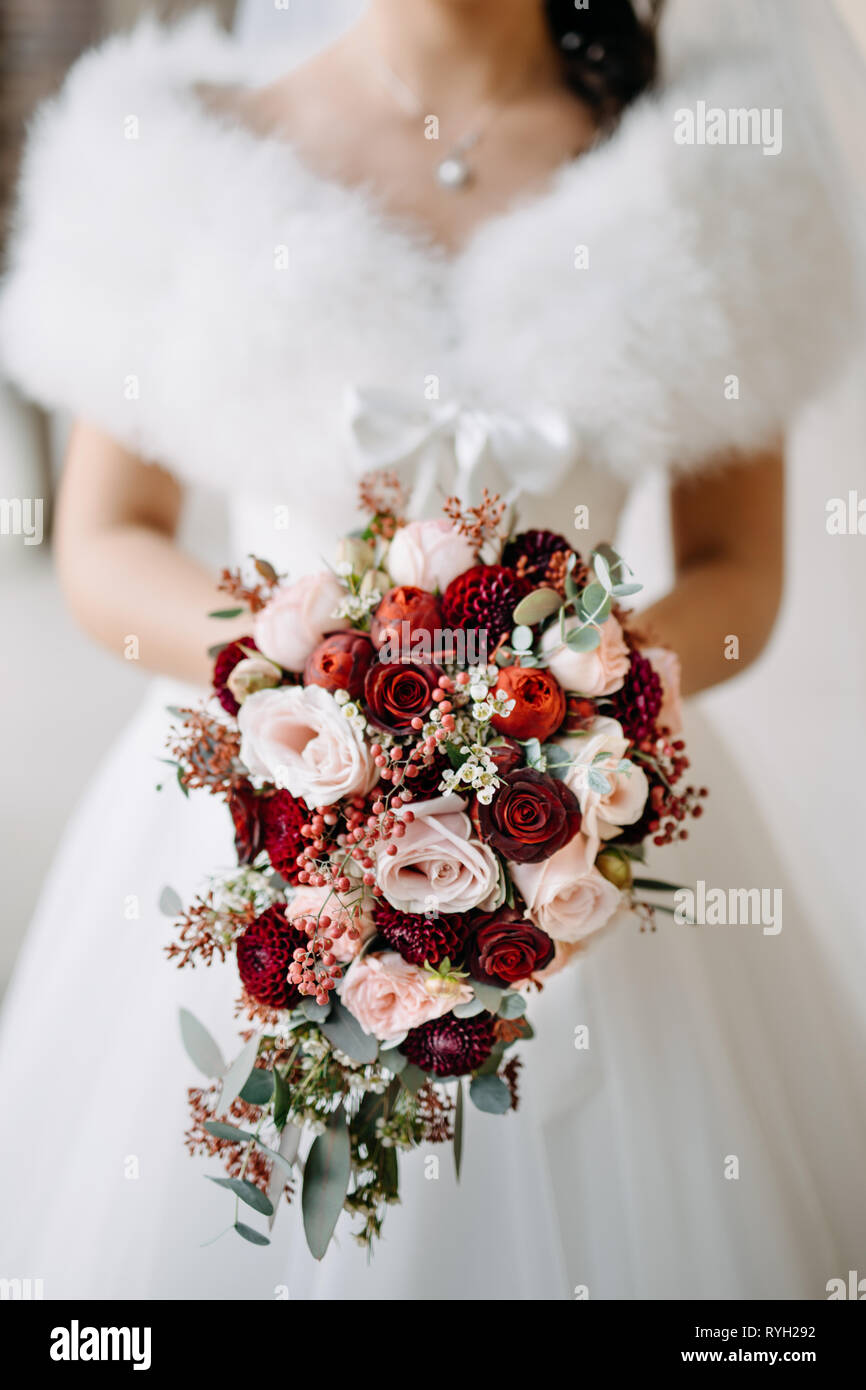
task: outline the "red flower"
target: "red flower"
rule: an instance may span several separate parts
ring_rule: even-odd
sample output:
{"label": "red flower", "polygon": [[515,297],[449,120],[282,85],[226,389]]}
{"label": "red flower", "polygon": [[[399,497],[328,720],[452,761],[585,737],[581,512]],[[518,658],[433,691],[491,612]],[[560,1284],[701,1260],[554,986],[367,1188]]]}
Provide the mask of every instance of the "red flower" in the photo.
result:
{"label": "red flower", "polygon": [[543,742],[553,734],[564,721],[566,713],[566,699],[564,691],[548,670],[542,668],[504,667],[499,674],[496,690],[516,702],[509,715],[493,715],[490,723],[499,731],[519,740],[538,739]]}
{"label": "red flower", "polygon": [[485,632],[488,656],[501,638],[513,628],[513,611],[518,602],[531,590],[532,584],[508,567],[500,565],[476,565],[458,576],[448,585],[443,596],[442,605],[447,627]]}
{"label": "red flower", "polygon": [[413,718],[426,716],[433,707],[433,692],[437,686],[441,673],[437,667],[407,663],[385,664],[376,662],[369,668],[364,681],[364,704],[371,722],[384,729],[400,733],[409,731]]}
{"label": "red flower", "polygon": [[443,1077],[467,1074],[480,1067],[490,1054],[495,1043],[494,1018],[489,1012],[482,1012],[470,1018],[460,1019],[451,1013],[410,1030],[400,1049],[412,1063],[420,1067],[424,1072]]}
{"label": "red flower", "polygon": [[284,906],[275,906],[267,910],[252,922],[238,939],[236,949],[238,970],[244,987],[252,999],[270,1008],[281,1009],[291,1008],[300,996],[297,987],[288,982],[288,972],[292,963],[294,950],[308,945],[306,934],[286,921]]}
{"label": "red flower", "polygon": [[261,814],[263,798],[256,794],[251,785],[245,782],[230,789],[227,796],[227,803],[232,817],[235,834],[235,845],[239,865],[251,864],[263,847],[263,836]]}
{"label": "red flower", "polygon": [[544,968],[554,958],[555,944],[549,936],[524,917],[516,908],[505,908],[476,919],[473,932],[467,944],[466,964],[472,976],[482,982],[490,981],[506,987],[527,979],[536,971]]}
{"label": "red flower", "polygon": [[412,644],[425,642],[432,653],[436,648],[436,634],[443,631],[442,614],[438,600],[428,591],[412,586],[398,586],[387,592],[381,600],[372,618],[370,633],[373,642],[377,648],[389,641],[395,656],[410,655]]}
{"label": "red flower", "polygon": [[493,799],[487,806],[476,802],[474,812],[480,836],[507,859],[522,863],[536,863],[548,858],[570,841],[580,828],[581,816],[577,798],[565,783],[534,769],[518,768],[504,775]]}
{"label": "red flower", "polygon": [[297,885],[299,868],[296,861],[306,843],[301,834],[301,828],[309,819],[310,813],[305,803],[296,799],[287,790],[277,790],[261,799],[261,811],[263,843],[274,869],[290,883]]}
{"label": "red flower", "polygon": [[256,643],[252,637],[242,637],[236,641],[226,644],[218,654],[215,660],[212,680],[213,688],[223,708],[232,715],[236,715],[240,707],[237,701],[227,687],[227,681],[233,670],[241,661],[246,659],[250,650],[257,651]]}
{"label": "red flower", "polygon": [[348,630],[328,634],[312,652],[306,661],[303,674],[304,683],[318,685],[332,692],[338,689],[345,689],[354,700],[361,695],[365,675],[375,654],[371,640],[365,633]]}

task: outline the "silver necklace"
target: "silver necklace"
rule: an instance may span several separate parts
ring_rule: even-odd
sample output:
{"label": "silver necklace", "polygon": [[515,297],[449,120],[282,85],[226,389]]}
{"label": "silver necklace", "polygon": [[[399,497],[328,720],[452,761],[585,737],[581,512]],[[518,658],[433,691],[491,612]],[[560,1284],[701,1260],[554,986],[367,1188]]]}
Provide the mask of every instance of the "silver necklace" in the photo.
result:
{"label": "silver necklace", "polygon": [[[466,187],[474,178],[476,172],[467,156],[480,139],[495,108],[494,103],[488,102],[481,109],[475,121],[448,149],[446,154],[434,165],[434,176],[439,186],[450,191],[458,191]],[[424,119],[425,108],[417,94],[406,84],[377,51],[371,49],[370,56],[371,64],[382,85],[389,91],[399,106],[414,119]]]}

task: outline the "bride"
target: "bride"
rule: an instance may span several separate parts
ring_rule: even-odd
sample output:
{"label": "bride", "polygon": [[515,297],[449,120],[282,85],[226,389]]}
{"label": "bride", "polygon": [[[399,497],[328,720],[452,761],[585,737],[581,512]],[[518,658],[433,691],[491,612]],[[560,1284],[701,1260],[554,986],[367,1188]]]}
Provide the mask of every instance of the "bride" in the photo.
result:
{"label": "bride", "polygon": [[[379,451],[437,508],[439,495],[487,484],[515,497],[523,524],[577,532],[580,550],[615,535],[630,489],[655,473],[668,479],[676,574],[670,590],[636,619],[680,655],[688,696],[742,671],[767,644],[782,591],[784,433],[800,403],[845,366],[846,258],[795,115],[761,62],[707,67],[656,93],[655,7],[614,0],[584,8],[564,0],[373,0],[358,24],[313,58],[251,57],[200,20],[168,32],[148,25],[84,58],[35,130],[24,174],[19,232],[0,310],[5,366],[28,395],[74,414],[55,535],[61,581],[74,616],[98,640],[161,674],[135,720],[100,769],[61,850],[6,1005],[0,1057],[4,1274],[42,1278],[47,1298],[815,1298],[866,1260],[866,1223],[860,1193],[866,1145],[861,1026],[831,982],[746,785],[696,715],[686,720],[696,778],[714,788],[706,818],[659,870],[686,885],[781,891],[783,927],[619,923],[537,999],[520,1111],[507,1119],[470,1115],[461,1185],[414,1154],[403,1165],[403,1196],[369,1268],[346,1223],[321,1266],[306,1254],[296,1209],[281,1213],[267,1251],[225,1236],[222,1198],[184,1153],[185,1087],[196,1083],[179,1041],[177,1007],[190,1007],[233,1052],[231,969],[175,973],[162,957],[168,925],[155,906],[165,883],[190,898],[207,870],[232,861],[224,808],[156,787],[168,705],[193,697],[209,680],[208,646],[233,634],[203,615],[220,606],[211,570],[181,545],[188,492],[215,487],[227,501],[234,561],[255,552],[295,577],[314,567],[357,522],[357,479],[379,441],[397,437],[389,411],[446,400],[522,422],[564,421],[571,455],[565,473],[528,454],[516,473],[491,445],[473,479],[439,456],[434,478],[423,447]],[[676,115],[715,109],[785,109],[783,149],[676,141]],[[375,441],[358,437],[344,403],[360,387],[382,402]]]}

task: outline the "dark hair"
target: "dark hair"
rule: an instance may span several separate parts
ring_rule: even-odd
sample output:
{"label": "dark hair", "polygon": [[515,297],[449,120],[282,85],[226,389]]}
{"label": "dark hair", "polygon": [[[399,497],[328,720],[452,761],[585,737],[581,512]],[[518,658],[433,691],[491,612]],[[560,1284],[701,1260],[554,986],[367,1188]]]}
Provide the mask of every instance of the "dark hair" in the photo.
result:
{"label": "dark hair", "polygon": [[614,118],[652,83],[656,75],[657,57],[654,22],[664,0],[647,0],[647,22],[639,19],[631,0],[588,0],[584,6],[573,0],[544,0],[546,14],[553,38],[561,56],[566,83],[604,119]]}

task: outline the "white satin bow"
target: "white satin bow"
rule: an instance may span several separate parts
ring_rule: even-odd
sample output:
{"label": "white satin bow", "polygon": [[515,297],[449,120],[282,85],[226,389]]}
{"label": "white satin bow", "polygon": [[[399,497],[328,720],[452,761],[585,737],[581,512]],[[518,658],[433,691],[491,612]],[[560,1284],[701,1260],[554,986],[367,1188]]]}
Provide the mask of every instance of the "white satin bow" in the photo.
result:
{"label": "white satin bow", "polygon": [[418,397],[382,389],[349,388],[346,399],[346,415],[354,452],[353,463],[359,475],[372,470],[415,471],[409,510],[415,517],[425,514],[439,480],[443,496],[453,493],[465,502],[478,501],[482,485],[503,495],[503,500],[510,505],[521,492],[544,496],[562,481],[575,459],[576,441],[569,420],[555,411],[542,411],[523,417],[468,408],[457,402],[419,401]]}

